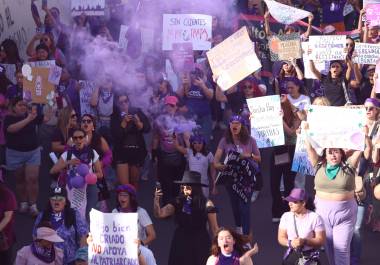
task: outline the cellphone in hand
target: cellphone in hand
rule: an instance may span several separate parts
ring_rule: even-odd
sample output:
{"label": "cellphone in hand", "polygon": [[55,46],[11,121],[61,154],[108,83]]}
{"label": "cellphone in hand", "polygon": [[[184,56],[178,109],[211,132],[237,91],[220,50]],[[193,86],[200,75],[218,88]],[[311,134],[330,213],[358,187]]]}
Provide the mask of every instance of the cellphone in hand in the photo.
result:
{"label": "cellphone in hand", "polygon": [[161,183],[157,181],[156,184],[156,191],[161,190],[162,189],[161,184]]}

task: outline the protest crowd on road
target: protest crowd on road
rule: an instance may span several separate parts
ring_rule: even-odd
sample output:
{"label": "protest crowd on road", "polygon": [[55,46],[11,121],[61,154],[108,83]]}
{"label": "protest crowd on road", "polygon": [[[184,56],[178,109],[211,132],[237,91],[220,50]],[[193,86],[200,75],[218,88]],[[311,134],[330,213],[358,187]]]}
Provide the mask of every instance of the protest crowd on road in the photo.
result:
{"label": "protest crowd on road", "polygon": [[[252,227],[251,205],[263,203],[264,176],[269,178],[271,221],[278,231],[277,245],[282,246],[284,255],[278,258],[278,264],[299,264],[360,265],[364,247],[361,235],[364,225],[374,234],[380,233],[380,0],[249,0],[175,1],[71,0],[64,6],[54,6],[55,1],[12,1],[13,9],[0,3],[3,27],[27,21],[34,32],[25,32],[26,42],[22,45],[16,35],[0,36],[0,265],[7,265],[160,264],[150,246],[157,238],[168,237],[154,226],[156,220],[174,218],[173,235],[166,247],[169,265],[258,265],[254,256],[262,250]],[[19,222],[32,218],[34,223],[29,244],[16,249],[16,217]],[[217,199],[222,193],[231,209],[234,226],[229,228],[219,214]],[[148,186],[152,189],[150,205],[143,204],[137,194]],[[49,189],[41,188],[42,179],[48,177]],[[27,9],[28,13],[17,13],[17,4]],[[38,201],[40,197],[49,198],[42,204]],[[373,260],[371,264],[380,264],[380,260]]]}

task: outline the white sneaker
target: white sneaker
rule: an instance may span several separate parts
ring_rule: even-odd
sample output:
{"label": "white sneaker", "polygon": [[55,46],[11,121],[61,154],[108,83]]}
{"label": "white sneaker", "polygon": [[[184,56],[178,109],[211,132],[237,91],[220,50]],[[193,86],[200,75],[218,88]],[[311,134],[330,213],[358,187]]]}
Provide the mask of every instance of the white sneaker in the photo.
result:
{"label": "white sneaker", "polygon": [[272,218],[272,223],[279,223],[280,222],[280,218]]}
{"label": "white sneaker", "polygon": [[20,205],[19,212],[22,213],[27,213],[29,210],[29,206],[27,202],[21,202]]}
{"label": "white sneaker", "polygon": [[36,217],[39,213],[38,209],[37,208],[36,204],[32,204],[34,205],[31,205],[29,209],[29,213],[32,217]]}
{"label": "white sneaker", "polygon": [[257,199],[260,193],[260,191],[253,191],[251,198],[251,203],[255,202]]}

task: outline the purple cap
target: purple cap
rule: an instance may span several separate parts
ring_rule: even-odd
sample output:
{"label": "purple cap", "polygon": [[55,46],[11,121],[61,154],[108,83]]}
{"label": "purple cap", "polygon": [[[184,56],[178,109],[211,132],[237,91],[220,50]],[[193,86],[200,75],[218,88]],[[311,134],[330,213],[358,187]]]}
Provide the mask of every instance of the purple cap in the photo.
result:
{"label": "purple cap", "polygon": [[377,99],[373,98],[367,98],[365,101],[365,103],[372,103],[375,107],[379,108],[380,107],[380,103]]}
{"label": "purple cap", "polygon": [[242,116],[238,115],[235,115],[231,116],[231,117],[229,121],[229,123],[236,122],[244,123],[244,118],[243,120]]}
{"label": "purple cap", "polygon": [[201,143],[205,143],[205,140],[203,136],[198,134],[196,135],[192,135],[190,138],[190,143],[196,142]]}
{"label": "purple cap", "polygon": [[289,202],[306,201],[307,199],[307,194],[305,190],[303,189],[298,188],[294,188],[289,195],[284,200],[288,201]]}

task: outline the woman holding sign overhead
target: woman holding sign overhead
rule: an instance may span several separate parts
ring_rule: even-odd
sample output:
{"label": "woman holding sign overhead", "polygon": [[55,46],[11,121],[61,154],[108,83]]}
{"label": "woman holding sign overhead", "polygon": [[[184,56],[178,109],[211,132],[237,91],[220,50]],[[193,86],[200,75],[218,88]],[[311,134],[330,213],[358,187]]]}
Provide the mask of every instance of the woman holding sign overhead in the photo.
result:
{"label": "woman holding sign overhead", "polygon": [[[307,140],[307,149],[309,160],[316,169],[315,178],[315,186],[316,194],[315,201],[316,211],[322,218],[325,225],[327,242],[326,240],[325,249],[330,265],[350,264],[350,243],[353,235],[357,214],[357,204],[355,198],[356,170],[362,151],[354,151],[348,159],[343,149],[337,148],[325,148],[320,156]],[[368,127],[365,125],[366,149],[370,148],[371,145],[368,134]],[[307,127],[307,123],[305,127],[307,138],[308,140]]]}

